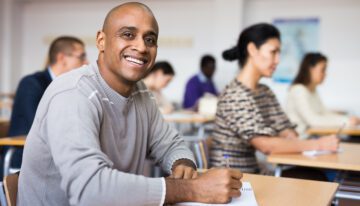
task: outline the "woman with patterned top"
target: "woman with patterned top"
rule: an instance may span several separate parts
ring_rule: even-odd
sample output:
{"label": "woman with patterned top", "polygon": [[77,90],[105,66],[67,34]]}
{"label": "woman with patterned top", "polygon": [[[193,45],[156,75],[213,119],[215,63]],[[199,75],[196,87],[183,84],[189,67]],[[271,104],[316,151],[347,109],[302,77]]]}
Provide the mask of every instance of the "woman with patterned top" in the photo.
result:
{"label": "woman with patterned top", "polygon": [[327,136],[314,140],[300,140],[294,129],[295,125],[292,124],[281,108],[273,92],[265,85],[259,83],[260,79],[264,77],[271,77],[279,61],[280,51],[280,33],[273,25],[262,23],[247,27],[240,35],[237,45],[229,50],[223,52],[223,58],[230,61],[238,59],[241,70],[234,80],[227,86],[220,96],[216,116],[215,127],[213,135],[213,142],[211,150],[211,164],[216,167],[225,166],[224,156],[228,157],[228,161],[230,167],[239,169],[247,173],[261,173],[255,154],[256,150],[265,154],[301,152],[307,150],[326,150],[337,151],[339,139],[334,135]]}

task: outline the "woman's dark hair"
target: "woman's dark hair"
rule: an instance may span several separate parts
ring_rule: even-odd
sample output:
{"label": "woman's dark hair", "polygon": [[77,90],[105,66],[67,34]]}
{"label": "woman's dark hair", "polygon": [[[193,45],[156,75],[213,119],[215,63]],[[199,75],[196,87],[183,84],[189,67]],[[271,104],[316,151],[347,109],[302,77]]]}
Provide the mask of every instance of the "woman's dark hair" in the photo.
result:
{"label": "woman's dark hair", "polygon": [[249,53],[248,55],[247,47],[249,43],[253,42],[257,48],[258,48],[268,40],[272,38],[275,38],[280,40],[280,33],[278,29],[272,25],[271,24],[263,23],[259,23],[246,28],[241,32],[238,42],[236,46],[230,49],[226,50],[222,53],[223,58],[228,61],[232,61],[237,59],[239,60],[239,64],[240,66],[244,66],[247,60]]}
{"label": "woman's dark hair", "polygon": [[300,67],[298,73],[293,82],[292,85],[297,84],[302,84],[306,86],[309,84],[310,84],[311,80],[310,69],[320,62],[325,61],[326,63],[327,59],[326,56],[320,53],[306,53],[300,65]]}
{"label": "woman's dark hair", "polygon": [[169,62],[165,61],[158,61],[160,62],[156,62],[153,66],[150,72],[149,73],[149,74],[154,72],[160,70],[164,73],[162,74],[169,75],[173,75],[174,77],[175,73],[175,72],[173,68]]}

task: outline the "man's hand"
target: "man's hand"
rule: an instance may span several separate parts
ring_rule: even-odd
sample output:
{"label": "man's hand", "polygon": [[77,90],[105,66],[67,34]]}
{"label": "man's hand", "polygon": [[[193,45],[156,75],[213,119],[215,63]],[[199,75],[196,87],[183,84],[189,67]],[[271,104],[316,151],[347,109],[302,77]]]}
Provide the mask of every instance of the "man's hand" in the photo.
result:
{"label": "man's hand", "polygon": [[221,204],[228,203],[232,197],[240,197],[240,189],[242,186],[241,180],[242,174],[239,170],[224,168],[214,168],[216,169],[211,169],[204,173],[193,179],[182,179],[166,178],[166,195],[165,202],[171,204],[179,202],[190,202],[213,203]]}
{"label": "man's hand", "polygon": [[181,160],[177,160],[173,165],[172,169],[172,173],[170,176],[170,178],[181,179],[189,179],[196,178],[197,176],[196,166],[195,166],[193,162],[187,159],[179,159]]}
{"label": "man's hand", "polygon": [[196,187],[196,195],[195,199],[197,202],[212,203],[228,203],[232,197],[238,197],[241,195],[240,190],[242,186],[241,179],[243,175],[240,170],[224,168],[219,169],[211,169],[194,180]]}

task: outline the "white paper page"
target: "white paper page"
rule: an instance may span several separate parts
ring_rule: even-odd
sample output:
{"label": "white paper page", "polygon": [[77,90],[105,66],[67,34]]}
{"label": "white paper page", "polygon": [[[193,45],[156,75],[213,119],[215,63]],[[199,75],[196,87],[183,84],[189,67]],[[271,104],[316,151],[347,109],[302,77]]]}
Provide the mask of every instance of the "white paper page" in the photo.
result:
{"label": "white paper page", "polygon": [[239,198],[233,198],[231,202],[226,204],[209,204],[192,202],[180,203],[174,204],[177,206],[258,206],[257,202],[256,201],[255,195],[254,193],[251,185],[250,182],[242,182],[241,195]]}
{"label": "white paper page", "polygon": [[181,120],[182,119],[187,119],[195,117],[197,117],[195,116],[200,114],[187,113],[183,113],[179,112],[180,113],[174,112],[176,113],[164,114],[163,115],[164,119],[177,119]]}
{"label": "white paper page", "polygon": [[342,150],[340,147],[337,151],[333,151],[321,150],[310,150],[304,151],[301,153],[305,156],[311,156],[326,155],[331,154],[338,153],[342,152]]}

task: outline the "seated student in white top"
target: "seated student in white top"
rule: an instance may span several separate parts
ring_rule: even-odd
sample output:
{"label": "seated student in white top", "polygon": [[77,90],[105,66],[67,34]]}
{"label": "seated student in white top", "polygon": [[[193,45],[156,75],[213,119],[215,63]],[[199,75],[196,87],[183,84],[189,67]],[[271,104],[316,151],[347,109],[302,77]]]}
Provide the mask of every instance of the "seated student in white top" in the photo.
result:
{"label": "seated student in white top", "polygon": [[167,86],[171,81],[175,75],[175,72],[172,66],[168,62],[164,61],[158,61],[160,62],[156,62],[151,70],[143,80],[143,81],[147,87],[153,94],[157,103],[161,113],[166,114],[171,113],[174,109],[174,107],[171,102],[170,102],[162,95],[161,90]]}
{"label": "seated student in white top", "polygon": [[340,127],[345,123],[350,126],[352,126],[360,124],[360,119],[356,117],[351,117],[331,111],[324,106],[317,92],[317,86],[323,82],[326,74],[327,58],[320,53],[307,53],[302,60],[299,71],[290,88],[287,100],[286,111],[291,121],[297,124],[297,131],[301,136],[306,137],[306,130],[308,127],[319,126]]}

